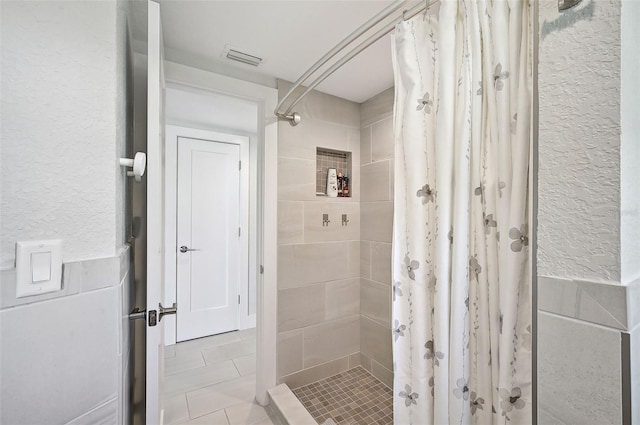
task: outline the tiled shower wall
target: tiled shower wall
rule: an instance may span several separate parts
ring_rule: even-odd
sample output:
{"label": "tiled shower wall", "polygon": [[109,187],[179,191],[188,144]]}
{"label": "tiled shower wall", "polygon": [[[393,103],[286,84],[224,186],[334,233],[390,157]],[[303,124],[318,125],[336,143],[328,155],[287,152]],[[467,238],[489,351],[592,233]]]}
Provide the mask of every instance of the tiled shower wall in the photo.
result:
{"label": "tiled shower wall", "polygon": [[360,244],[361,260],[360,268],[361,360],[363,366],[379,379],[391,387],[393,381],[391,318],[391,252],[393,205],[393,179],[394,145],[392,119],[394,88],[381,93],[361,105],[361,212],[361,240]]}
{"label": "tiled shower wall", "polygon": [[[297,127],[292,127],[285,121],[279,122],[278,205],[278,315],[277,373],[279,381],[294,387],[332,375],[359,364],[360,338],[360,133],[360,105],[318,92],[311,92],[295,109],[302,114],[303,120]],[[352,198],[336,198],[316,197],[316,150],[318,146],[352,153]],[[289,89],[290,83],[279,82],[280,97]],[[323,227],[323,214],[328,214],[330,222]],[[349,222],[343,225],[341,221],[342,214],[347,214]]]}
{"label": "tiled shower wall", "polygon": [[[360,105],[339,98],[316,92],[306,96],[297,109],[303,116],[302,123],[294,128],[284,121],[279,124],[278,322],[278,380],[295,387],[322,379],[360,364],[390,387],[392,383],[391,318],[391,247],[393,204],[393,142],[392,123],[393,89],[389,89]],[[316,168],[315,159],[316,147],[352,152],[351,199],[315,197]],[[279,82],[280,95],[290,87],[289,83]],[[329,214],[330,224],[322,226],[322,214]],[[349,221],[345,226],[341,222],[341,214],[347,214]]]}

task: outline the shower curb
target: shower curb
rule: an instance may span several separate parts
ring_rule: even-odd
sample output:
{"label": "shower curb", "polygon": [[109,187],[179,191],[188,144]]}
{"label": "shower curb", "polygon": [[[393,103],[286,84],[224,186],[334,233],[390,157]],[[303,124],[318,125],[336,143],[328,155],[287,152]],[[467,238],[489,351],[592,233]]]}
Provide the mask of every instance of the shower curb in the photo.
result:
{"label": "shower curb", "polygon": [[281,384],[272,388],[267,391],[270,398],[273,409],[285,425],[318,425],[314,419],[286,384]]}

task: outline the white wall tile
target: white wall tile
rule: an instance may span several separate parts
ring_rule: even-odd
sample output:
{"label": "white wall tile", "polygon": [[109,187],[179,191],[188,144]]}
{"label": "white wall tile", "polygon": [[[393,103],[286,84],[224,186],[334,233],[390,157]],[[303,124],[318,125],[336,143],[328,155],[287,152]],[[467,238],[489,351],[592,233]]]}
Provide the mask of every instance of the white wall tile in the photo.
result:
{"label": "white wall tile", "polygon": [[[87,409],[115,396],[118,392],[118,324],[117,310],[118,297],[116,288],[108,288],[70,297],[61,298],[6,310],[0,311],[1,325],[1,401],[2,407],[0,423],[64,423],[85,413]],[[38,404],[38,409],[33,408],[34,399]]]}
{"label": "white wall tile", "polygon": [[542,408],[538,408],[538,423],[541,425],[567,425],[551,415],[549,412]]}
{"label": "white wall tile", "polygon": [[538,276],[539,309],[550,312],[618,329],[628,329],[627,304],[627,287],[619,285],[543,276]]}
{"label": "white wall tile", "polygon": [[81,264],[79,262],[63,263],[62,286],[61,290],[41,295],[20,298],[16,298],[16,270],[14,269],[0,271],[0,278],[2,283],[0,286],[0,308],[5,308],[15,306],[28,304],[66,296],[76,294],[80,291]]}
{"label": "white wall tile", "polygon": [[568,424],[600,425],[607,423],[621,423],[621,336],[619,331],[539,311],[538,320],[538,390],[540,407],[559,420]]}
{"label": "white wall tile", "polygon": [[81,291],[85,292],[116,285],[121,281],[120,276],[120,269],[121,263],[119,257],[109,257],[82,261],[80,262],[81,270]]}
{"label": "white wall tile", "polygon": [[614,319],[625,327],[627,323],[626,288],[627,287],[621,285],[574,279],[578,287],[582,293],[587,294],[606,312],[614,318]]}

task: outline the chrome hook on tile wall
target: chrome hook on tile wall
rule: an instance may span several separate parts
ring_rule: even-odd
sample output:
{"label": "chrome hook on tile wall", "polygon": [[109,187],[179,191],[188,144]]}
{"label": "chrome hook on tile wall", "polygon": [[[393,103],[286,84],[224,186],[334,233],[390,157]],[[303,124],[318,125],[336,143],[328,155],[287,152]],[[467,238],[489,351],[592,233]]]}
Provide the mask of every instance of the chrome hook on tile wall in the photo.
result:
{"label": "chrome hook on tile wall", "polygon": [[328,215],[329,214],[323,214],[323,221],[322,223],[323,227],[328,227],[328,226],[330,222]]}
{"label": "chrome hook on tile wall", "polygon": [[349,220],[347,216],[347,214],[342,214],[342,226],[347,226],[349,222]]}

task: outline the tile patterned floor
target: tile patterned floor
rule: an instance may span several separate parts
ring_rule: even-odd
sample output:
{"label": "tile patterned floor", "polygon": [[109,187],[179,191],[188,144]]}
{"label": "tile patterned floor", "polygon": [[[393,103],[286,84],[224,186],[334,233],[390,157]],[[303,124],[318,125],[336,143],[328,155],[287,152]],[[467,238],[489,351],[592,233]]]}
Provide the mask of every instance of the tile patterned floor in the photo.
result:
{"label": "tile patterned floor", "polygon": [[165,383],[163,393],[163,400],[165,411],[165,424],[173,425],[273,425],[269,411],[255,403],[255,329],[249,329],[179,343],[165,348]]}
{"label": "tile patterned floor", "polygon": [[319,424],[370,425],[389,425],[393,423],[392,391],[363,368],[359,366],[347,371],[308,385],[297,388],[292,390],[305,407]]}

